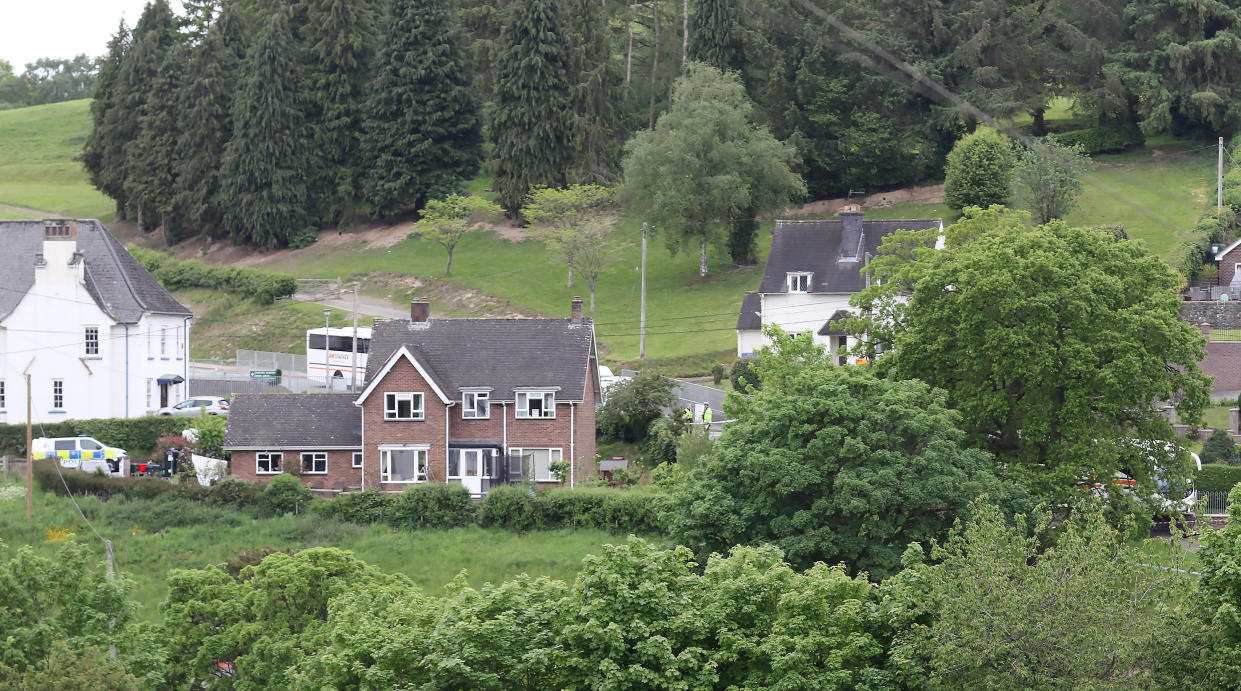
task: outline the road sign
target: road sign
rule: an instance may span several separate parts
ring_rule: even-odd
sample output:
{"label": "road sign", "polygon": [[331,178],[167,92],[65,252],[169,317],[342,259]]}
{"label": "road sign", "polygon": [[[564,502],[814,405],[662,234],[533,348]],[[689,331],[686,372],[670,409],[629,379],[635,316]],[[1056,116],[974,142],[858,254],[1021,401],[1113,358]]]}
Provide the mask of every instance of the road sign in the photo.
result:
{"label": "road sign", "polygon": [[251,379],[274,379],[279,376],[276,371],[250,371],[249,374]]}

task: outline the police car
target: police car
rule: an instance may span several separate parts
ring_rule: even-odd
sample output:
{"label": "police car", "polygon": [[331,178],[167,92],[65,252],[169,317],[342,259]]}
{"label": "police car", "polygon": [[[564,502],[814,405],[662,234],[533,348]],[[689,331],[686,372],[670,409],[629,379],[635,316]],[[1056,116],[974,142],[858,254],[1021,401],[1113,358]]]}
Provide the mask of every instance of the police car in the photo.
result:
{"label": "police car", "polygon": [[119,477],[123,475],[123,470],[130,460],[125,450],[105,445],[92,437],[80,436],[76,437],[46,438],[33,439],[32,452],[34,458],[57,458],[62,467],[91,472],[100,471],[110,476]]}

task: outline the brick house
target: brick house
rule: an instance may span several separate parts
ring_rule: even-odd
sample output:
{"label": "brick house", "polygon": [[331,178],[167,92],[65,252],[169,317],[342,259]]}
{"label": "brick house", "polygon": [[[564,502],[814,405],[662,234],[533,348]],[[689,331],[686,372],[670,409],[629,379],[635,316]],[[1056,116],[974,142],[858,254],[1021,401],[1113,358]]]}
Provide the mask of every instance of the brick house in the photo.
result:
{"label": "brick house", "polygon": [[264,481],[272,476],[285,472],[301,475],[304,485],[318,489],[343,489],[359,487],[362,449],[360,421],[352,394],[273,394],[237,393],[231,400],[225,443],[225,448],[231,452],[231,471],[234,476],[251,481]]}
{"label": "brick house", "polygon": [[[564,485],[571,486],[595,472],[595,409],[599,397],[598,366],[592,321],[583,318],[581,298],[574,298],[570,319],[432,319],[425,299],[411,303],[411,319],[380,321],[374,325],[363,389],[355,395],[310,395],[325,400],[307,403],[306,397],[266,396],[314,410],[300,414],[277,412],[278,402],[260,408],[241,395],[242,407],[231,410],[225,447],[232,451],[233,474],[242,478],[262,480],[262,474],[271,474],[270,455],[264,456],[250,430],[288,421],[289,429],[265,433],[298,457],[321,450],[326,468],[313,467],[324,488],[342,490],[375,487],[395,491],[422,482],[461,483],[478,497],[496,485],[533,479],[538,485],[558,485],[557,471],[562,471]],[[322,416],[335,409],[357,434],[345,440],[345,422],[328,423]],[[327,440],[341,443],[341,448],[309,448]],[[344,412],[345,397],[354,407],[351,415]],[[315,425],[304,433],[298,427]],[[313,486],[317,477],[306,474]]]}

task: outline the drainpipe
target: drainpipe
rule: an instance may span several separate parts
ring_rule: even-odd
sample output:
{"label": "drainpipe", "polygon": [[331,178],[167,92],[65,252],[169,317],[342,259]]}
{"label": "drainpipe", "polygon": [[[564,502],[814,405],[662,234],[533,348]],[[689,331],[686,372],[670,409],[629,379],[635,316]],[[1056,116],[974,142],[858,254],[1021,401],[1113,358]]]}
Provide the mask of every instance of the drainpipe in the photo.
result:
{"label": "drainpipe", "polygon": [[576,463],[575,446],[575,415],[576,403],[570,403],[570,409],[571,413],[570,420],[570,485],[572,489],[575,485],[575,467]]}
{"label": "drainpipe", "polygon": [[130,417],[129,396],[129,389],[130,377],[129,366],[130,362],[129,355],[129,326],[126,322],[123,326],[125,330],[125,360],[124,375],[125,379],[124,390],[124,403],[125,411],[124,418]]}
{"label": "drainpipe", "polygon": [[183,377],[186,387],[183,393],[183,398],[189,398],[189,380],[188,375],[189,349],[189,336],[188,321],[193,317],[185,317],[183,320],[183,351],[182,355],[183,359]]}

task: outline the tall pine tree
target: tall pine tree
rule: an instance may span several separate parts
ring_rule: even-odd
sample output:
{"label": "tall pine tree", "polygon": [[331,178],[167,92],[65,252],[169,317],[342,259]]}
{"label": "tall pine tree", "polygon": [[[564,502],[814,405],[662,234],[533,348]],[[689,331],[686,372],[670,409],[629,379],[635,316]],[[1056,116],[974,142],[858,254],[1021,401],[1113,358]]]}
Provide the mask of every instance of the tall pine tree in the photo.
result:
{"label": "tall pine tree", "polygon": [[249,73],[234,105],[234,132],[224,154],[222,200],[225,210],[225,223],[232,241],[268,247],[287,246],[293,239],[303,243],[308,225],[306,180],[309,144],[298,94],[296,66],[292,59],[293,43],[284,13],[276,12],[267,21],[257,37],[249,62]]}
{"label": "tall pine tree", "polygon": [[434,188],[449,189],[475,174],[480,163],[482,142],[481,108],[475,88],[464,35],[450,0],[392,0],[382,39],[382,46],[367,108],[364,145],[368,172],[365,184],[366,200],[377,215],[391,215],[407,205],[421,206]]}
{"label": "tall pine tree", "polygon": [[606,32],[606,19],[598,0],[568,0],[568,15],[571,19],[571,47],[573,127],[572,141],[575,160],[571,176],[571,182],[605,182],[614,178],[619,166],[621,148],[628,133],[624,127],[620,105],[625,88],[620,68]]}
{"label": "tall pine tree", "polygon": [[231,7],[226,6],[208,29],[203,42],[194,49],[190,69],[179,99],[186,111],[178,147],[181,157],[179,165],[173,217],[181,226],[174,231],[180,236],[201,232],[217,238],[224,226],[224,211],[220,197],[220,171],[226,146],[232,134],[232,107],[244,56],[245,29]]}
{"label": "tall pine tree", "polygon": [[366,88],[370,78],[374,18],[371,3],[360,0],[305,0],[307,21],[300,34],[307,67],[306,76],[307,113],[316,159],[312,165],[308,192],[316,218],[326,224],[337,224],[344,213],[352,209],[360,194],[359,185],[362,168],[361,135]]}
{"label": "tall pine tree", "polygon": [[118,133],[111,125],[119,124],[120,119],[113,117],[110,121],[108,115],[118,106],[118,79],[125,53],[129,47],[130,33],[122,18],[116,33],[108,43],[108,52],[101,62],[91,107],[93,128],[84,147],[83,162],[92,183],[102,193],[116,201],[116,215],[120,220],[125,217],[123,161],[123,141],[117,142]]}
{"label": "tall pine tree", "polygon": [[691,60],[708,64],[722,71],[735,70],[741,71],[744,66],[738,14],[735,0],[697,0],[697,4],[691,16],[689,26],[689,55]]}
{"label": "tall pine tree", "polygon": [[509,7],[509,16],[501,35],[496,67],[495,101],[491,113],[491,137],[494,143],[496,169],[494,185],[499,194],[500,204],[511,218],[518,214],[530,189],[535,186],[564,187],[574,159],[571,115],[572,69],[567,49],[567,23],[557,0],[519,0]]}
{"label": "tall pine tree", "polygon": [[154,77],[147,85],[145,101],[139,111],[137,136],[125,146],[126,162],[125,194],[128,200],[140,210],[139,217],[143,231],[163,226],[168,245],[176,241],[175,234],[169,226],[174,192],[178,157],[178,132],[181,121],[177,93],[183,79],[184,49],[175,45],[161,52],[157,35],[150,33],[139,39],[133,48],[136,58],[145,61],[158,61],[159,65]]}

